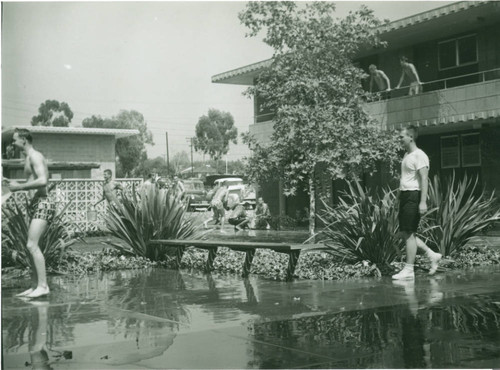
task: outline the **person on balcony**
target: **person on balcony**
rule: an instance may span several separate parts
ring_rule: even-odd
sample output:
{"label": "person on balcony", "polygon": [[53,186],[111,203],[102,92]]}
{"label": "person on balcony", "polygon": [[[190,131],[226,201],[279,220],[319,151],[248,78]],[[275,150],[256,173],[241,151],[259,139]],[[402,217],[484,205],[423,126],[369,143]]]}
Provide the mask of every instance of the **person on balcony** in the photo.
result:
{"label": "person on balcony", "polygon": [[371,75],[370,84],[370,93],[374,92],[373,91],[373,85],[375,81],[377,87],[379,92],[381,92],[381,98],[385,99],[389,97],[390,85],[390,81],[386,74],[381,70],[377,69],[376,65],[372,64],[369,67],[370,77]]}
{"label": "person on balcony", "polygon": [[404,80],[406,74],[410,82],[409,95],[413,95],[418,94],[422,92],[422,84],[419,77],[418,73],[414,65],[408,61],[408,59],[404,56],[400,57],[400,62],[402,69],[402,73],[398,84],[396,89],[399,89]]}
{"label": "person on balcony", "polygon": [[417,129],[411,126],[400,131],[399,139],[406,150],[401,166],[401,173],[399,193],[399,225],[400,235],[406,243],[406,263],[404,268],[398,273],[391,277],[395,280],[414,280],[414,263],[417,251],[417,248],[425,252],[431,262],[430,275],[435,273],[442,255],[433,251],[419,238],[415,235],[417,230],[421,215],[425,214],[427,210],[428,174],[430,165],[428,156],[422,150],[418,148],[415,141],[417,137]]}

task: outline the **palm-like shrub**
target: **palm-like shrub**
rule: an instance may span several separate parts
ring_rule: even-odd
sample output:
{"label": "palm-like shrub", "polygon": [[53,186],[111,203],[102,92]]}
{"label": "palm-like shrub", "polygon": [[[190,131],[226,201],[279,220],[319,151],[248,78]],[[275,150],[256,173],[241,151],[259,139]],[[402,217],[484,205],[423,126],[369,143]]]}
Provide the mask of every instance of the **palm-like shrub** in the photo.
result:
{"label": "palm-like shrub", "polygon": [[[28,234],[30,219],[26,211],[32,200],[26,195],[23,201],[25,203],[23,208],[17,201],[7,204],[2,207],[2,262],[3,266],[14,266],[22,268],[34,268],[27,246]],[[63,218],[68,205],[66,205],[60,213],[56,214],[39,240],[39,246],[44,256],[46,265],[48,269],[57,270],[60,263],[69,248],[77,239],[73,238],[70,229],[70,225],[68,221]]]}
{"label": "palm-like shrub", "polygon": [[125,243],[128,249],[124,248],[118,244],[112,242],[108,243],[123,252],[147,258],[154,261],[162,259],[166,252],[157,246],[148,244],[150,240],[167,239],[175,239],[198,238],[203,234],[201,216],[190,216],[187,212],[187,204],[170,190],[158,189],[153,186],[138,193],[134,190],[131,195],[124,194],[121,203],[110,208],[105,220],[107,228],[111,234]]}
{"label": "palm-like shrub", "polygon": [[500,207],[494,193],[487,196],[484,189],[477,194],[478,178],[472,179],[466,176],[459,182],[453,173],[447,187],[443,186],[439,178],[435,176],[429,184],[429,208],[435,208],[436,212],[431,212],[424,218],[425,226],[422,236],[431,247],[437,249],[444,255],[450,255],[460,250],[471,238],[500,220]]}
{"label": "palm-like shrub", "polygon": [[398,203],[395,190],[385,189],[380,193],[370,194],[365,191],[358,182],[350,182],[347,190],[339,200],[339,204],[332,208],[327,206],[325,211],[320,217],[325,225],[321,236],[325,238],[324,243],[330,249],[326,251],[349,263],[353,263],[366,260],[381,266],[390,264],[400,253],[403,243],[397,236],[398,222],[397,214],[398,210]]}

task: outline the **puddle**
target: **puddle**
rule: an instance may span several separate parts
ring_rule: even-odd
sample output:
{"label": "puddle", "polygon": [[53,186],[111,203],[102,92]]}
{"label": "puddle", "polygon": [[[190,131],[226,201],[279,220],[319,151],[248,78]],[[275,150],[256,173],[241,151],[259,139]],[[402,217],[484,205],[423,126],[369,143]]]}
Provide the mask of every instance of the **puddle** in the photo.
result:
{"label": "puddle", "polygon": [[77,279],[69,277],[51,277],[52,292],[50,298],[28,301],[13,297],[20,288],[5,288],[2,292],[3,369],[45,368],[83,369],[108,368],[456,368],[494,368],[500,361],[500,268],[493,269],[450,273],[431,278],[420,274],[414,283],[394,283],[388,279],[368,279],[346,282],[314,281],[275,282],[257,278],[243,279],[232,275],[179,272],[160,269],[119,271]]}

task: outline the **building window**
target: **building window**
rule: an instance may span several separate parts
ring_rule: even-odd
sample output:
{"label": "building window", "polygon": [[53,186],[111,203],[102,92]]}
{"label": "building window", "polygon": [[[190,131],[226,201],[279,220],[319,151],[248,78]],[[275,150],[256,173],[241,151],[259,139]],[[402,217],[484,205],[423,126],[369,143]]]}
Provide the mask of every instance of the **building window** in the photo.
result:
{"label": "building window", "polygon": [[468,134],[461,135],[461,158],[463,167],[467,167],[480,166],[481,164],[480,136],[479,133],[474,133]]}
{"label": "building window", "polygon": [[441,137],[441,168],[445,169],[446,168],[456,168],[460,167],[460,147],[459,138],[457,134],[452,136],[445,136]]}
{"label": "building window", "polygon": [[477,38],[475,34],[449,40],[438,43],[438,47],[439,69],[441,70],[453,68],[465,65],[477,63],[478,59],[477,44]]}

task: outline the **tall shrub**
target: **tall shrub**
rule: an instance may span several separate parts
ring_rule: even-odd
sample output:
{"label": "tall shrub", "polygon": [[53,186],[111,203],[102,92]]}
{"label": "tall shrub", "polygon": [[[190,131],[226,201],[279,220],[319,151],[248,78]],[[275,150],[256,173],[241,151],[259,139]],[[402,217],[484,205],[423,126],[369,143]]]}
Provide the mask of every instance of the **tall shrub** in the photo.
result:
{"label": "tall shrub", "polygon": [[[34,268],[27,248],[28,232],[30,223],[30,219],[26,211],[31,203],[32,199],[26,195],[23,201],[25,203],[23,208],[17,201],[2,206],[2,266],[15,266],[21,268]],[[70,230],[70,223],[64,219],[64,214],[68,206],[67,204],[53,219],[49,224],[47,229],[42,235],[39,241],[39,246],[44,256],[47,268],[57,270],[68,249],[77,239],[72,237]]]}
{"label": "tall shrub", "polygon": [[429,184],[429,208],[436,210],[427,215],[424,220],[426,226],[422,232],[422,236],[430,246],[437,249],[444,255],[450,255],[460,250],[470,239],[500,220],[500,207],[494,193],[487,195],[484,189],[478,192],[478,178],[470,178],[466,176],[461,180],[457,180],[454,172],[445,188],[437,175]]}
{"label": "tall shrub", "polygon": [[390,264],[400,253],[403,243],[397,236],[398,227],[396,191],[385,189],[379,193],[371,195],[364,190],[358,182],[350,182],[347,190],[339,200],[339,204],[333,207],[326,206],[326,210],[320,217],[326,226],[320,234],[325,237],[324,244],[329,247],[328,252],[340,258],[349,263],[353,263],[366,260],[381,266]]}
{"label": "tall shrub", "polygon": [[121,203],[110,208],[105,220],[107,228],[111,234],[125,243],[129,249],[125,249],[118,244],[114,243],[108,243],[124,252],[151,259],[155,261],[160,259],[166,254],[159,247],[150,245],[148,241],[162,239],[177,239],[196,238],[203,235],[202,222],[199,216],[193,216],[187,213],[187,205],[171,190],[158,189],[153,186],[137,194],[134,190],[131,195],[124,194]]}

